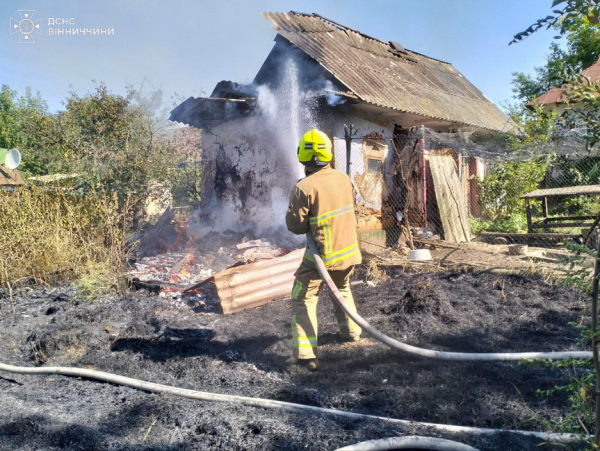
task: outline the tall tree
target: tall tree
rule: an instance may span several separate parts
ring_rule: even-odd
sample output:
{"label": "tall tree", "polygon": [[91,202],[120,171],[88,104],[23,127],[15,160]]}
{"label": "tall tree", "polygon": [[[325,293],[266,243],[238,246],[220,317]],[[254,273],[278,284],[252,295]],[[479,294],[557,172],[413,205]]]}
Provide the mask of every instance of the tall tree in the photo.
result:
{"label": "tall tree", "polygon": [[562,85],[565,81],[565,75],[567,71],[579,72],[595,63],[600,55],[600,27],[590,23],[586,17],[574,17],[569,20],[569,26],[565,28],[566,50],[555,43],[551,44],[549,54],[545,65],[534,69],[535,75],[529,75],[519,72],[513,73],[513,89],[514,97],[521,102],[527,103],[553,87]]}

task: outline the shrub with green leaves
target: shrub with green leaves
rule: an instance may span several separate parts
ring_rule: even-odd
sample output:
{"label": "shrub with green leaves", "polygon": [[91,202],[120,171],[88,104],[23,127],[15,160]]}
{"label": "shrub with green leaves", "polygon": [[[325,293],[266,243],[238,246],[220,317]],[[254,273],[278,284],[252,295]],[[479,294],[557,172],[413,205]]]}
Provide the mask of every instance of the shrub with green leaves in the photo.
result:
{"label": "shrub with green leaves", "polygon": [[[482,218],[489,223],[490,228],[484,230],[519,231],[525,225],[522,220],[525,213],[525,203],[520,197],[524,194],[536,189],[545,176],[547,167],[545,160],[531,160],[533,161],[517,162],[512,161],[496,164],[480,184],[480,202],[482,210]],[[511,230],[502,229],[506,227]]]}

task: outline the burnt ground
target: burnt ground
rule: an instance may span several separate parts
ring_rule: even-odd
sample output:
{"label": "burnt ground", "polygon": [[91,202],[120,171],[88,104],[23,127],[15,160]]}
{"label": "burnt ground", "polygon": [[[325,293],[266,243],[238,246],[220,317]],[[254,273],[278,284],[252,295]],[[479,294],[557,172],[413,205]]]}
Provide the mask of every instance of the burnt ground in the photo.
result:
{"label": "burnt ground", "polygon": [[[290,354],[289,301],[283,300],[233,315],[202,311],[198,305],[177,302],[144,292],[83,303],[74,302],[67,287],[25,289],[17,298],[17,314],[11,314],[7,298],[1,299],[0,322],[0,362],[16,365],[74,366],[95,369],[164,384],[203,391],[273,399],[409,420],[491,428],[546,430],[549,421],[560,421],[567,411],[567,397],[543,397],[536,394],[537,389],[548,389],[567,380],[559,371],[512,363],[463,363],[435,362],[402,355],[369,338],[355,344],[339,343],[331,304],[324,294],[319,305],[320,331],[320,370],[314,373],[282,364]],[[412,433],[439,437],[439,433],[389,423],[289,413],[222,403],[212,403],[150,393],[96,381],[52,375],[29,376],[0,373],[0,450],[333,450],[356,442]],[[371,288],[357,271],[353,288],[360,313],[379,330],[411,344],[440,350],[474,352],[576,350],[579,333],[569,322],[579,323],[589,316],[585,295],[571,289],[550,285],[540,279],[484,273],[413,273],[391,268],[391,280]],[[444,434],[444,438],[452,438],[482,450],[564,449],[507,433],[484,437]]]}

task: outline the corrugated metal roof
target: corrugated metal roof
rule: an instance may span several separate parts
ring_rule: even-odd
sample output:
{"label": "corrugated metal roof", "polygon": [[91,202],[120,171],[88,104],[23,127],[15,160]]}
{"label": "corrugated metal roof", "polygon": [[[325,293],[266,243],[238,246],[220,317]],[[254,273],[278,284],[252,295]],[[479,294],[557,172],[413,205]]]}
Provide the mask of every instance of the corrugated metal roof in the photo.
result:
{"label": "corrugated metal roof", "polygon": [[567,101],[567,97],[563,95],[563,88],[554,87],[548,91],[527,104],[527,106],[531,106],[535,104],[546,104],[563,103]]}
{"label": "corrugated metal roof", "polygon": [[235,313],[245,309],[263,305],[275,299],[290,295],[292,290],[296,272],[302,260],[305,250],[298,249],[282,257],[257,262],[228,269],[214,274],[215,281],[224,314]]}
{"label": "corrugated metal roof", "polygon": [[436,60],[408,50],[404,53],[395,51],[391,45],[317,15],[292,12],[288,13],[262,13],[272,24],[276,32],[310,56],[364,101],[378,106],[455,123],[459,123],[496,131],[509,130],[513,125],[509,118],[503,113],[458,71],[451,64]]}

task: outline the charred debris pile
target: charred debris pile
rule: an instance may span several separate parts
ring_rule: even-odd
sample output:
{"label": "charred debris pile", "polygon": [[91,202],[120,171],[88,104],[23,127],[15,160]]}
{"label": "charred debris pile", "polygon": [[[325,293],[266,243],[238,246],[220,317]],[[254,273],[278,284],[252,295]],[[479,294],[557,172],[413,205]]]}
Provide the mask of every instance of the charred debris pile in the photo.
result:
{"label": "charred debris pile", "polygon": [[273,233],[270,239],[257,239],[251,231],[238,232],[229,230],[218,232],[213,230],[195,237],[187,220],[175,218],[174,209],[167,209],[157,223],[138,239],[136,254],[130,261],[130,267],[126,274],[133,289],[146,289],[181,306],[186,302],[197,311],[232,313],[267,303],[275,299],[288,296],[293,282],[293,275],[300,262],[304,251],[298,243]]}

